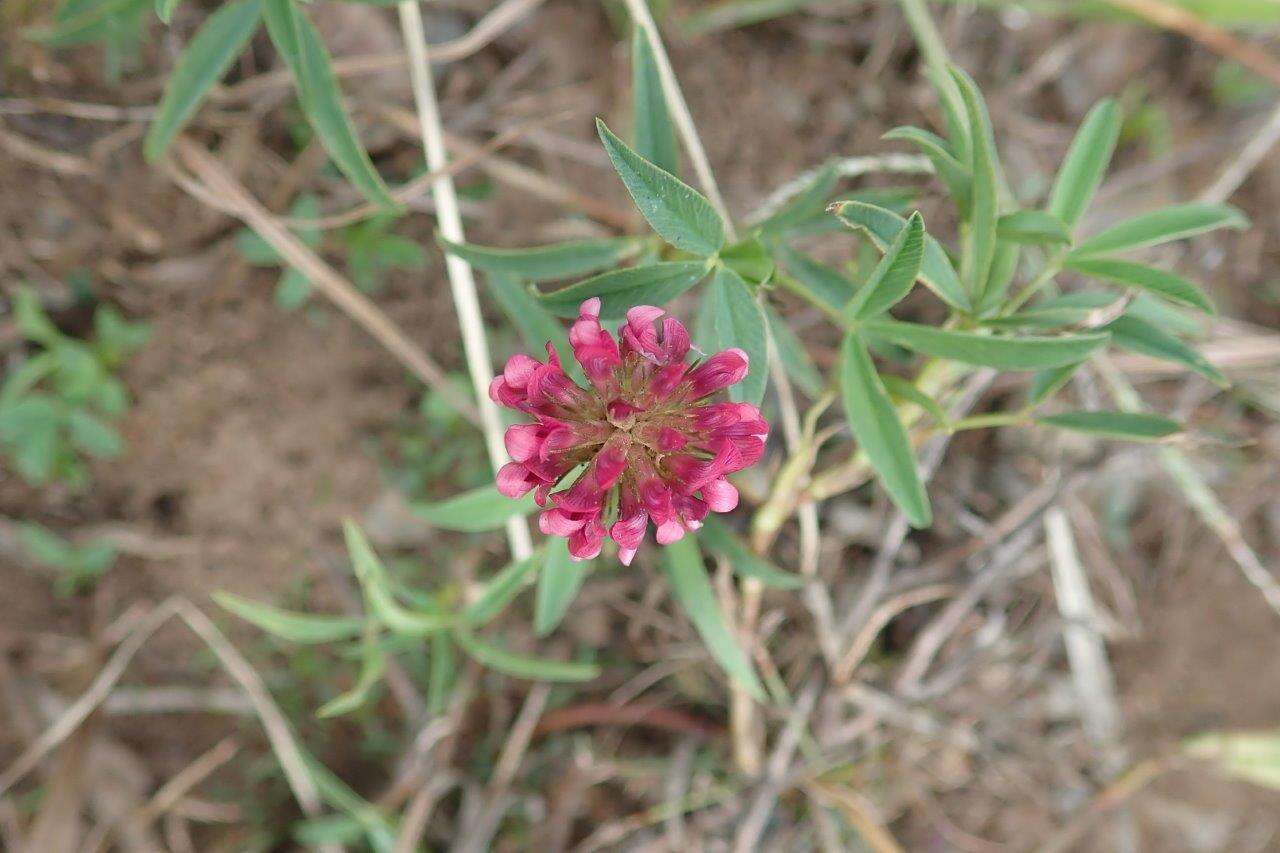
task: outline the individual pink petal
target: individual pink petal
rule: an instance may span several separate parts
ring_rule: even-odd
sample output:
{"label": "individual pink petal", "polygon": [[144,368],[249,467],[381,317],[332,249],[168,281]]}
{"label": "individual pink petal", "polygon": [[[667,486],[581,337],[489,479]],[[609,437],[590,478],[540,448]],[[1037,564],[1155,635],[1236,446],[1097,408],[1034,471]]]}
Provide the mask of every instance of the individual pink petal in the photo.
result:
{"label": "individual pink petal", "polygon": [[662,347],[668,362],[682,362],[690,350],[690,336],[685,326],[678,320],[673,317],[666,317],[663,321],[663,334]]}
{"label": "individual pink petal", "polygon": [[712,512],[723,513],[729,512],[736,508],[739,501],[739,494],[737,489],[726,479],[722,477],[711,481],[704,485],[701,491],[703,498]]}
{"label": "individual pink petal", "polygon": [[634,548],[638,546],[642,540],[647,529],[649,519],[647,514],[643,509],[638,511],[615,522],[610,529],[610,535],[620,546]]}
{"label": "individual pink petal", "polygon": [[689,443],[689,437],[685,434],[671,427],[664,426],[660,431],[657,440],[658,448],[665,452],[674,452],[682,449]]}
{"label": "individual pink petal", "polygon": [[638,550],[635,548],[619,548],[618,553],[619,561],[625,566],[630,566]]}
{"label": "individual pink petal", "polygon": [[512,459],[518,462],[523,462],[537,455],[540,446],[546,430],[541,424],[530,423],[512,425],[508,428],[504,436],[504,442],[508,453]]}
{"label": "individual pink petal", "polygon": [[525,354],[519,353],[509,359],[503,371],[503,375],[509,385],[515,388],[524,388],[537,368],[543,367],[542,363]]}
{"label": "individual pink petal", "polygon": [[698,398],[704,397],[737,383],[745,377],[749,368],[748,356],[742,349],[730,348],[714,355],[686,375],[694,396]]}
{"label": "individual pink petal", "polygon": [[685,535],[686,529],[677,519],[672,519],[659,525],[656,531],[656,540],[661,545],[667,545],[679,540]]}
{"label": "individual pink petal", "polygon": [[599,317],[602,303],[600,297],[592,297],[583,301],[580,306],[580,316],[586,316]]}
{"label": "individual pink petal", "polygon": [[576,517],[557,508],[553,508],[540,514],[539,519],[539,529],[545,534],[566,537],[583,527],[587,522],[587,517]]}
{"label": "individual pink petal", "polygon": [[537,481],[523,464],[516,462],[510,462],[501,467],[496,476],[496,483],[498,491],[509,498],[517,498],[521,497],[532,489]]}
{"label": "individual pink petal", "polygon": [[678,387],[686,375],[686,364],[674,362],[658,369],[654,374],[651,383],[651,389],[656,398],[663,399],[671,395],[674,390]]}
{"label": "individual pink petal", "polygon": [[592,559],[600,554],[605,533],[603,525],[596,519],[592,519],[568,538],[568,549],[571,557],[577,561]]}

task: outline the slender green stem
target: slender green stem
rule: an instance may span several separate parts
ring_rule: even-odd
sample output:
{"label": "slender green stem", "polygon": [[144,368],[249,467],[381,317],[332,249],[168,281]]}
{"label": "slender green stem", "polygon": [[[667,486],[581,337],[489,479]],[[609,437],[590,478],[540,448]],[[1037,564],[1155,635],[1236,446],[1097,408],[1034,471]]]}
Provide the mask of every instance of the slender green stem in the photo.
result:
{"label": "slender green stem", "polygon": [[1029,419],[1029,414],[1023,410],[1013,412],[996,412],[970,416],[950,423],[945,427],[951,432],[1026,424]]}
{"label": "slender green stem", "polygon": [[1066,256],[1064,252],[1060,252],[1047,259],[1044,267],[1037,276],[1009,300],[1001,313],[1004,317],[1012,314],[1049,283],[1062,271],[1064,261]]}

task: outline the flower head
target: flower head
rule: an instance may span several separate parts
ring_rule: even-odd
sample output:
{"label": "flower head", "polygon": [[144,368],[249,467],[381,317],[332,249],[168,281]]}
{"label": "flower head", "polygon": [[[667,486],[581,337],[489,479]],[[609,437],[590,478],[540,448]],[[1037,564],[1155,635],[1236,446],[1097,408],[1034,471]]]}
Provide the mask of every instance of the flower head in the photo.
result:
{"label": "flower head", "polygon": [[[656,306],[637,306],[629,310],[615,338],[599,322],[600,299],[585,300],[569,333],[569,343],[590,385],[583,389],[566,375],[554,347],[548,342],[546,363],[522,354],[513,356],[489,388],[493,401],[528,414],[534,420],[509,427],[504,441],[513,461],[497,472],[498,489],[513,499],[533,490],[541,508],[540,527],[545,534],[567,537],[571,556],[585,560],[598,556],[607,535],[617,542],[621,561],[629,565],[652,522],[659,544],[668,544],[699,528],[708,512],[728,512],[738,504],[738,492],[725,475],[753,465],[762,457],[769,427],[757,407],[746,403],[710,402],[711,396],[745,378],[749,359],[741,349],[728,349],[692,365],[684,362],[692,347],[686,327]],[[581,466],[581,473],[570,483],[567,475]]]}

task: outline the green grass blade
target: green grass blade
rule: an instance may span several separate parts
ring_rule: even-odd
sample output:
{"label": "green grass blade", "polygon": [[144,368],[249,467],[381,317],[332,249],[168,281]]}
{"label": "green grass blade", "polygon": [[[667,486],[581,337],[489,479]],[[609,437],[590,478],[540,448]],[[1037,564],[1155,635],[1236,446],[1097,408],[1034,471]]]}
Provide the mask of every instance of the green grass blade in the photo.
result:
{"label": "green grass blade", "polygon": [[573,663],[526,656],[514,653],[499,645],[480,638],[466,630],[457,630],[453,636],[459,647],[476,661],[493,670],[524,679],[563,682],[580,682],[593,680],[599,676],[600,668],[593,664]]}
{"label": "green grass blade", "polygon": [[154,120],[148,130],[144,143],[144,155],[150,163],[161,158],[173,140],[195,113],[203,99],[241,53],[257,29],[262,16],[263,0],[236,0],[221,7],[210,16],[184,49],[169,77]]}

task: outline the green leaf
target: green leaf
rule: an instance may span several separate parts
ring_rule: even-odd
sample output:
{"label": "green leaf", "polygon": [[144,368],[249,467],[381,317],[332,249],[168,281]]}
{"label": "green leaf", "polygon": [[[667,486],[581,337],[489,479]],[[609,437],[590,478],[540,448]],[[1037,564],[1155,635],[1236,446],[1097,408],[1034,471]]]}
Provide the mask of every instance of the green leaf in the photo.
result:
{"label": "green leaf", "polygon": [[438,241],[445,251],[463,259],[478,269],[508,275],[522,281],[538,282],[571,278],[609,268],[638,251],[641,242],[634,237],[591,239],[523,249],[505,249],[469,244],[458,244],[439,237]]}
{"label": "green leaf", "polygon": [[23,523],[20,530],[21,540],[24,549],[32,560],[49,567],[63,569],[68,568],[75,561],[75,547],[71,542],[40,525],[33,523]]}
{"label": "green leaf", "polygon": [[916,145],[932,164],[937,174],[946,185],[957,205],[962,210],[967,209],[969,205],[971,174],[969,166],[957,160],[946,140],[927,130],[909,126],[896,128],[883,135],[882,139],[893,141],[905,141]]}
{"label": "green leaf", "polygon": [[1117,347],[1155,358],[1181,364],[1221,387],[1228,387],[1231,383],[1216,366],[1193,348],[1163,329],[1135,316],[1126,315],[1117,319],[1105,327]]}
{"label": "green leaf", "polygon": [[804,585],[804,580],[798,575],[780,569],[764,558],[756,554],[722,521],[713,515],[708,515],[697,535],[697,540],[709,551],[723,556],[729,560],[734,572],[740,576],[757,580],[766,586],[782,589],[798,589]]}
{"label": "green leaf", "polygon": [[[506,273],[490,272],[481,277],[488,292],[519,331],[526,346],[533,351],[540,351],[548,341],[553,343],[561,354],[568,354],[570,350],[565,329],[562,323],[548,311],[538,299],[516,279]],[[568,359],[565,363],[565,369],[573,376],[577,370],[574,359]]]}
{"label": "green leaf", "polygon": [[937,401],[923,391],[914,383],[900,376],[889,374],[879,376],[886,390],[895,400],[916,405],[929,414],[937,424],[945,427],[950,423],[950,419]]}
{"label": "green leaf", "polygon": [[822,393],[825,381],[814,365],[802,343],[783,318],[767,305],[764,308],[766,318],[773,336],[779,358],[785,370],[801,392],[812,399],[817,399]]}
{"label": "green leaf", "polygon": [[1280,730],[1249,732],[1220,732],[1204,734],[1191,739],[1183,747],[1184,752],[1194,758],[1213,761],[1225,773],[1264,787],[1280,790]]}
{"label": "green leaf", "polygon": [[547,542],[545,560],[538,581],[535,597],[534,631],[538,637],[547,636],[558,626],[578,593],[591,566],[591,561],[576,561],[569,555],[566,538],[552,537]]}
{"label": "green leaf", "polygon": [[360,192],[372,201],[391,210],[398,206],[358,139],[354,126],[345,108],[328,53],[314,25],[292,0],[265,0],[265,16],[269,34],[295,79],[302,109],[335,164]]}
{"label": "green leaf", "polygon": [[803,189],[783,207],[759,223],[760,233],[772,237],[785,235],[797,226],[803,226],[815,217],[824,216],[829,198],[836,188],[839,178],[835,162],[829,162],[820,169]]}
{"label": "green leaf", "polygon": [[601,297],[601,320],[613,320],[622,318],[628,309],[640,304],[662,305],[686,291],[704,277],[707,271],[707,263],[700,261],[682,262],[665,262],[610,271],[555,291],[535,294],[541,304],[554,314],[564,317],[577,317],[581,301],[593,297]]}
{"label": "green leaf", "polygon": [[775,247],[775,254],[790,275],[781,279],[782,284],[812,303],[826,309],[832,313],[841,311],[858,289],[853,281],[836,270],[789,246],[780,244]]}
{"label": "green leaf", "polygon": [[748,656],[726,623],[706,572],[696,539],[690,534],[681,539],[665,546],[663,566],[671,586],[674,599],[686,613],[706,645],[710,654],[733,681],[758,700],[765,701],[765,695]]}
{"label": "green leaf", "polygon": [[1171,272],[1141,264],[1118,260],[1085,258],[1069,260],[1065,266],[1087,276],[1117,283],[1145,291],[1183,305],[1198,309],[1209,314],[1215,314],[1214,306],[1198,285]]}
{"label": "green leaf", "polygon": [[775,267],[774,262],[768,250],[760,240],[754,237],[749,237],[723,249],[719,255],[721,261],[746,281],[756,285],[764,284],[772,277]]}
{"label": "green leaf", "polygon": [[532,576],[540,561],[540,555],[536,554],[521,560],[514,561],[488,580],[478,596],[464,611],[463,617],[467,624],[476,627],[481,627],[500,614],[505,607],[533,580]]}
{"label": "green leaf", "polygon": [[997,224],[997,234],[1000,239],[1023,245],[1038,245],[1045,246],[1070,244],[1071,236],[1063,222],[1051,213],[1033,210],[1023,210],[1001,216]]}
{"label": "green leaf", "polygon": [[328,643],[360,636],[363,624],[362,618],[298,613],[281,609],[273,606],[241,597],[225,591],[214,591],[212,595],[213,600],[223,608],[260,629],[279,638],[295,643],[312,644]]}
{"label": "green leaf", "polygon": [[1097,104],[1089,112],[1076,135],[1059,171],[1046,209],[1065,224],[1069,230],[1074,229],[1089,206],[1109,166],[1121,129],[1121,112],[1115,101],[1107,99]]}
{"label": "green leaf", "polygon": [[158,18],[166,25],[170,24],[173,11],[180,5],[181,0],[155,0],[155,8]]}
{"label": "green leaf", "polygon": [[344,536],[352,565],[365,597],[369,613],[394,633],[411,637],[430,636],[454,625],[457,620],[452,614],[440,613],[420,613],[407,610],[396,601],[389,588],[385,569],[360,529],[350,520],[344,523]]}
{"label": "green leaf", "polygon": [[1039,370],[1079,361],[1108,341],[1106,334],[1084,334],[1049,337],[1001,337],[935,328],[924,325],[879,319],[864,322],[862,326],[868,332],[922,354],[1010,371]]}
{"label": "green leaf", "polygon": [[1034,407],[1043,402],[1068,382],[1079,368],[1080,364],[1076,363],[1037,372],[1034,376],[1028,392],[1028,406]]}
{"label": "green leaf", "polygon": [[909,293],[919,274],[923,255],[924,229],[922,216],[916,211],[885,253],[868,280],[858,291],[842,313],[847,320],[855,322],[867,319],[888,311]]}
{"label": "green leaf", "polygon": [[83,409],[73,408],[68,415],[69,436],[73,444],[79,449],[93,456],[102,457],[112,457],[120,454],[123,449],[123,443],[118,432],[112,427]]}
{"label": "green leaf", "polygon": [[368,699],[370,693],[380,679],[386,667],[386,656],[378,646],[376,624],[370,624],[366,628],[362,646],[362,658],[360,672],[355,685],[348,691],[327,702],[316,711],[317,718],[325,719],[344,715],[362,706]]}
{"label": "green leaf", "polygon": [[1167,437],[1181,431],[1182,427],[1178,422],[1162,416],[1146,413],[1114,411],[1073,411],[1059,414],[1037,417],[1036,421],[1042,424],[1068,430],[1127,440],[1153,440]]}
{"label": "green leaf", "polygon": [[632,83],[635,149],[638,154],[659,168],[674,176],[679,174],[679,154],[674,131],[668,109],[657,64],[650,45],[641,26],[633,26],[632,51]]}
{"label": "green leaf", "polygon": [[729,397],[736,402],[747,402],[758,406],[763,397],[768,378],[768,358],[766,321],[760,305],[744,281],[733,270],[722,266],[717,268],[705,295],[704,310],[710,311],[713,339],[697,342],[710,353],[733,347],[741,348],[748,356],[749,372],[741,382],[729,388]]}
{"label": "green leaf", "polygon": [[1222,228],[1241,230],[1248,227],[1249,221],[1237,208],[1226,205],[1192,203],[1168,207],[1123,221],[1084,241],[1069,255],[1072,260],[1103,255],[1110,255],[1187,238]]}
{"label": "green leaf", "polygon": [[489,668],[513,676],[533,680],[564,682],[580,682],[593,680],[599,676],[600,668],[593,664],[583,664],[528,657],[511,652],[501,646],[482,639],[465,630],[457,630],[453,635],[459,647],[478,662]]}
{"label": "green leaf", "polygon": [[[934,238],[926,234],[924,240],[924,250],[919,279],[951,307],[964,312],[971,310],[972,304],[945,252]],[[850,201],[834,205],[836,214],[847,226],[866,234],[882,252],[891,246],[907,223],[906,219],[886,209],[862,202]]]}
{"label": "green leaf", "polygon": [[996,170],[997,156],[992,127],[985,103],[974,82],[963,70],[953,67],[951,73],[964,102],[972,139],[970,167],[972,178],[968,212],[963,237],[962,265],[961,276],[972,299],[979,299],[985,292],[996,250],[998,209],[998,184]]}
{"label": "green leaf", "polygon": [[724,224],[709,201],[682,181],[640,156],[609,130],[601,120],[597,119],[597,129],[607,153],[641,213],[657,233],[673,246],[703,257],[713,255],[721,249],[725,240]]}
{"label": "green leaf", "polygon": [[914,528],[928,527],[932,521],[931,508],[906,431],[875,368],[865,343],[857,333],[849,332],[845,337],[841,353],[839,379],[847,419],[856,440],[893,501],[904,513]]}
{"label": "green leaf", "polygon": [[[150,163],[161,158],[174,138],[194,114],[203,99],[241,53],[257,29],[263,8],[263,0],[236,0],[220,7],[207,20],[182,52],[174,69],[170,74],[154,120],[149,128],[144,144],[144,155]],[[177,0],[157,0],[171,10]],[[161,18],[168,23],[168,13],[161,10]]]}
{"label": "green leaf", "polygon": [[498,492],[496,486],[490,485],[477,488],[448,499],[431,503],[416,503],[412,508],[415,515],[440,528],[465,532],[481,532],[500,528],[509,518],[533,512],[537,508],[531,494],[515,501]]}

